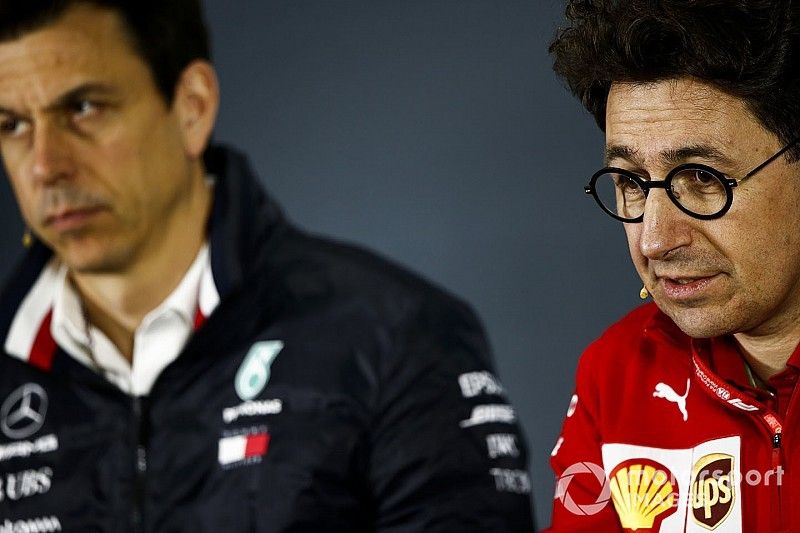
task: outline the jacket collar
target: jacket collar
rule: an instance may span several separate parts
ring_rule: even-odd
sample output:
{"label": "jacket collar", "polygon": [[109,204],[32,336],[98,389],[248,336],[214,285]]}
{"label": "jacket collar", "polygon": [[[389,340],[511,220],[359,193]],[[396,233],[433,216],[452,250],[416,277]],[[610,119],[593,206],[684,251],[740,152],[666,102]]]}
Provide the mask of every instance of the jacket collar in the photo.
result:
{"label": "jacket collar", "polygon": [[284,219],[281,209],[267,194],[244,155],[227,147],[213,146],[207,150],[204,158],[207,172],[216,177],[214,200],[208,229],[211,252],[211,261],[215,284],[223,300],[244,283],[245,279],[263,262],[264,245]]}
{"label": "jacket collar", "polygon": [[649,314],[645,319],[643,323],[643,330],[646,336],[656,335],[673,344],[683,347],[688,346],[692,339],[687,335],[665,314],[659,309],[655,303],[645,304],[645,308]]}

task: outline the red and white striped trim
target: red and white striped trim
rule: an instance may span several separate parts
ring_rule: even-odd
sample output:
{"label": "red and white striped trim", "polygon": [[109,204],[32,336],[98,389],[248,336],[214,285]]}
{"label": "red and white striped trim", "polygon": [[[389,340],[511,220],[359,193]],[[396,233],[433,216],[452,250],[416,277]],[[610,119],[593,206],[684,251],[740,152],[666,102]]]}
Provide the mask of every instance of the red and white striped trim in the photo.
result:
{"label": "red and white striped trim", "polygon": [[55,350],[55,343],[50,332],[50,323],[52,315],[53,295],[57,286],[59,277],[57,260],[53,259],[45,267],[37,280],[22,302],[13,320],[4,345],[5,350],[10,356],[32,364],[45,370],[49,370]]}
{"label": "red and white striped trim", "polygon": [[[39,277],[21,303],[13,320],[4,344],[6,354],[44,370],[50,370],[57,347],[51,330],[54,296],[59,287],[60,265],[58,259],[54,257],[44,268]],[[213,279],[209,253],[201,275],[196,312],[194,318],[194,330],[199,329],[216,308],[220,301],[219,294]]]}

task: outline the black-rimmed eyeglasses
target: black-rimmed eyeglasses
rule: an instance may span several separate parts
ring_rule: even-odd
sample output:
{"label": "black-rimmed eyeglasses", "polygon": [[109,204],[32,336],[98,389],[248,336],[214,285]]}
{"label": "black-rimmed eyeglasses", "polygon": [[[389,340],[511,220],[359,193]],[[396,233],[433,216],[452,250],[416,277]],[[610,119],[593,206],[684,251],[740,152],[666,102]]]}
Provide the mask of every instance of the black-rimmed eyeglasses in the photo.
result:
{"label": "black-rimmed eyeglasses", "polygon": [[642,221],[647,197],[651,189],[658,188],[664,189],[671,200],[681,211],[695,218],[705,220],[719,218],[729,210],[733,201],[733,188],[743,181],[755,175],[798,143],[800,136],[785,146],[779,151],[738,180],[728,177],[721,172],[709,166],[697,163],[688,163],[677,166],[668,173],[664,180],[647,180],[632,171],[613,167],[603,168],[593,175],[588,185],[584,187],[585,193],[592,195],[600,207],[612,217],[623,222],[636,223]]}

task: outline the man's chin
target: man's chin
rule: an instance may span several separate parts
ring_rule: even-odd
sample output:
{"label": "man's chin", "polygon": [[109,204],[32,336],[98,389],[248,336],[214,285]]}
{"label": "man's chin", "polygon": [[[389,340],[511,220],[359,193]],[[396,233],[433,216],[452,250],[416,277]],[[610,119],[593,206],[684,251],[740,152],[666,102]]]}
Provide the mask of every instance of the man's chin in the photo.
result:
{"label": "man's chin", "polygon": [[73,247],[63,250],[56,250],[56,254],[67,266],[73,273],[89,275],[94,274],[110,274],[120,272],[126,265],[125,254],[115,253],[105,247],[91,246],[84,247]]}
{"label": "man's chin", "polygon": [[704,307],[690,308],[681,308],[675,309],[659,305],[659,307],[678,327],[683,332],[687,335],[694,338],[707,338],[716,337],[732,333],[736,330],[735,325],[731,323],[730,318],[720,311]]}

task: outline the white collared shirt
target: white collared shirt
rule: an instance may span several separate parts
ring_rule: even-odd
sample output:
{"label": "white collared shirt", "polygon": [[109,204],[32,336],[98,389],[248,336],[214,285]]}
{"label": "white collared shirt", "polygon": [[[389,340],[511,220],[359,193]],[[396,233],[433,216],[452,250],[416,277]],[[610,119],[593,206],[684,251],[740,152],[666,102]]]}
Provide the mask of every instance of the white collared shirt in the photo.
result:
{"label": "white collared shirt", "polygon": [[220,300],[211,274],[210,255],[206,243],[176,288],[163,302],[146,315],[134,333],[133,356],[130,364],[105,334],[91,324],[87,326],[78,294],[67,277],[67,266],[54,260],[46,269],[56,269],[51,273],[52,285],[52,319],[50,328],[53,339],[68,354],[79,362],[99,372],[123,391],[139,397],[148,394],[157,378],[166,367],[177,358],[193,331],[195,316],[199,308],[204,316],[209,316]]}

